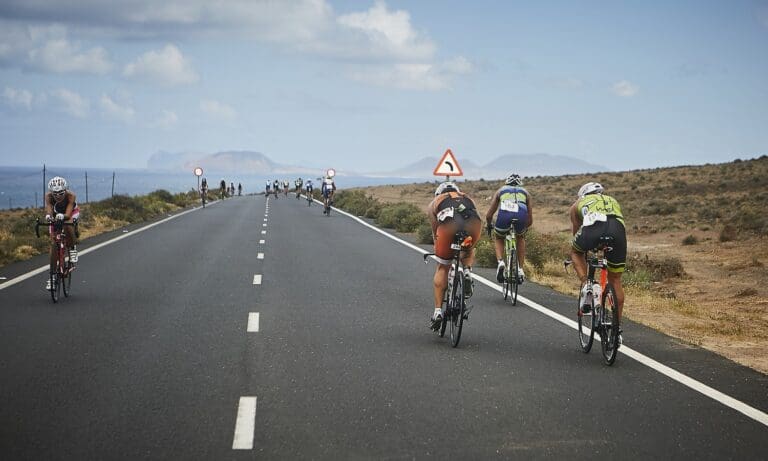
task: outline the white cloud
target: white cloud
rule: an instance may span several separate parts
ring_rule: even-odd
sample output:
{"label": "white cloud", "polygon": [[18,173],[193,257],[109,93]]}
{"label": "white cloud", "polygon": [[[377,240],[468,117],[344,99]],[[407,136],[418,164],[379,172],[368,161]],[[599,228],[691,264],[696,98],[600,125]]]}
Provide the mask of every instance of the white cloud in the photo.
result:
{"label": "white cloud", "polygon": [[448,88],[448,80],[437,72],[434,66],[430,64],[414,64],[408,63],[385,67],[381,66],[379,67],[369,66],[361,68],[352,72],[349,76],[354,80],[378,86],[389,87],[407,90],[415,90],[438,91]]}
{"label": "white cloud", "polygon": [[612,85],[612,92],[617,95],[623,97],[631,97],[635,95],[639,92],[639,87],[632,83],[626,80],[621,81],[617,82]]}
{"label": "white cloud", "polygon": [[159,117],[152,123],[152,126],[155,127],[166,129],[172,128],[174,126],[178,123],[178,117],[175,112],[168,110],[163,110]]}
{"label": "white cloud", "polygon": [[100,47],[91,48],[87,51],[81,52],[78,45],[73,45],[65,39],[48,40],[43,46],[28,51],[28,62],[31,67],[39,70],[60,73],[81,73],[104,74],[108,73],[112,67],[106,51]]}
{"label": "white cloud", "polygon": [[21,89],[19,90],[5,86],[3,93],[3,98],[8,106],[22,108],[28,111],[32,109],[33,95],[30,91]]}
{"label": "white cloud", "polygon": [[231,120],[235,119],[237,114],[235,110],[230,106],[215,100],[203,100],[200,104],[200,108],[204,113],[213,118],[227,120]]}
{"label": "white cloud", "polygon": [[135,110],[129,106],[122,106],[115,102],[113,99],[106,95],[102,95],[100,101],[102,112],[107,117],[119,120],[126,123],[132,123],[135,118]]}
{"label": "white cloud", "polygon": [[198,77],[190,64],[185,58],[177,47],[170,43],[160,50],[147,52],[125,67],[123,75],[128,78],[132,78],[171,86],[194,83],[198,81]]}
{"label": "white cloud", "polygon": [[60,110],[73,116],[79,118],[83,118],[87,117],[90,111],[90,102],[79,94],[66,89],[60,89],[53,92],[52,96],[58,101]]}
{"label": "white cloud", "polygon": [[378,2],[366,12],[346,14],[338,17],[337,22],[341,27],[349,30],[361,32],[367,39],[367,45],[373,55],[382,55],[400,59],[413,60],[421,60],[430,58],[434,55],[436,47],[432,41],[415,30],[412,26],[409,13],[403,10],[389,11],[385,2]]}

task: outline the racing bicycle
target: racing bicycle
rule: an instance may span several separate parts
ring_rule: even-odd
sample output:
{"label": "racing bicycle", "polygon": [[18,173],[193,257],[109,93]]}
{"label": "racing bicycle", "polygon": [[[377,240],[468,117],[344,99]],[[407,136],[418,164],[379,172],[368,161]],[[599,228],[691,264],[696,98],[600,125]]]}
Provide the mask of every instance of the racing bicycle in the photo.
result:
{"label": "racing bicycle", "polygon": [[65,297],[69,296],[71,292],[71,287],[72,273],[76,267],[76,264],[70,261],[70,251],[66,244],[66,239],[65,226],[71,226],[75,227],[75,224],[61,221],[55,221],[51,223],[41,223],[39,217],[36,221],[35,230],[37,237],[40,237],[39,227],[49,227],[54,238],[52,245],[55,256],[55,261],[54,266],[49,274],[50,278],[50,291],[51,297],[54,303],[58,303],[62,290]]}
{"label": "racing bicycle", "polygon": [[[452,347],[457,347],[460,340],[464,321],[467,317],[469,312],[466,301],[465,292],[465,285],[471,283],[465,276],[464,267],[461,261],[461,253],[470,250],[473,244],[473,238],[465,231],[458,231],[455,236],[451,248],[454,254],[449,271],[448,286],[445,291],[442,308],[443,312],[442,322],[436,327],[436,331],[440,337],[444,337],[446,328],[450,323],[450,335]],[[434,253],[427,253],[423,257],[426,264],[428,256],[434,256]]]}
{"label": "racing bicycle", "polygon": [[[519,285],[521,281],[518,277],[519,271],[519,264],[518,253],[516,245],[516,236],[515,225],[519,219],[512,219],[511,227],[504,240],[504,258],[505,268],[503,274],[503,290],[504,300],[511,298],[513,305],[516,305]],[[490,238],[492,235],[492,225],[487,226],[487,232]]]}
{"label": "racing bicycle", "polygon": [[[599,335],[602,353],[605,364],[610,366],[615,362],[618,349],[621,345],[619,320],[617,316],[618,302],[615,290],[612,284],[607,281],[607,262],[604,253],[612,251],[613,237],[605,235],[600,237],[598,248],[585,255],[588,267],[587,280],[582,287],[586,286],[586,301],[581,297],[582,289],[579,295],[579,303],[577,309],[578,333],[581,347],[584,353],[589,353],[593,344],[595,332]],[[564,264],[566,268],[572,262],[568,259]],[[596,279],[596,271],[600,270],[599,279]]]}

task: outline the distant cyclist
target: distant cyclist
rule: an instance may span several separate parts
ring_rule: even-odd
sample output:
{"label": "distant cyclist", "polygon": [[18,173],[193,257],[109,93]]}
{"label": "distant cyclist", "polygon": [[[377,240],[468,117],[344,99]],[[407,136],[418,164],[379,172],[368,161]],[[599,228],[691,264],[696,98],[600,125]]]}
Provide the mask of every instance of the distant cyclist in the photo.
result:
{"label": "distant cyclist", "polygon": [[227,188],[226,183],[224,179],[221,179],[220,184],[220,195],[221,199],[224,199],[226,196],[226,190]]}
{"label": "distant cyclist", "polygon": [[[518,255],[519,267],[517,276],[519,283],[523,282],[525,276],[523,268],[526,252],[525,232],[533,223],[533,215],[531,197],[528,191],[522,187],[522,178],[516,174],[510,174],[505,180],[505,185],[496,191],[491,201],[490,207],[486,214],[487,227],[493,229],[495,254],[498,262],[496,277],[499,283],[504,282],[505,263],[504,258],[504,240],[512,228],[512,220],[517,219],[514,225],[516,236],[516,244]],[[497,220],[493,223],[493,218],[498,209]]]}
{"label": "distant cyclist", "polygon": [[448,276],[455,250],[451,249],[456,233],[462,230],[466,231],[472,238],[473,243],[471,249],[463,255],[462,262],[464,266],[467,283],[465,287],[465,297],[471,297],[473,289],[473,281],[471,277],[471,267],[474,261],[474,246],[479,240],[482,224],[474,202],[465,194],[461,192],[456,184],[451,182],[443,182],[435,189],[435,197],[428,207],[428,215],[430,220],[434,245],[434,250],[438,263],[433,280],[434,304],[435,308],[431,318],[431,328],[437,328],[440,324],[443,316],[442,305],[445,291],[448,285]]}
{"label": "distant cyclist", "polygon": [[313,198],[313,184],[312,179],[307,179],[307,180],[304,187],[307,195],[309,199]]}
{"label": "distant cyclist", "polygon": [[336,189],[336,185],[331,175],[327,175],[323,180],[321,188],[321,192],[324,200],[324,207],[325,205],[324,214],[333,202],[333,197]]}
{"label": "distant cyclist", "polygon": [[270,195],[271,191],[271,181],[267,180],[266,182],[265,191],[265,197],[267,197]]}
{"label": "distant cyclist", "polygon": [[233,182],[231,182],[230,185],[230,196],[234,196],[235,191],[235,187]]}
{"label": "distant cyclist", "polygon": [[238,183],[238,196],[241,196],[242,194],[242,184],[240,183]]}
{"label": "distant cyclist", "polygon": [[[45,195],[44,200],[45,204],[46,222],[51,223],[55,221],[59,222],[76,224],[79,219],[80,210],[76,202],[76,194],[68,189],[68,185],[65,179],[57,176],[51,179],[48,183],[48,191]],[[78,262],[78,257],[76,248],[75,231],[74,226],[64,226],[64,231],[66,235],[66,244],[70,251],[70,260],[73,264]],[[50,254],[50,268],[51,274],[55,269],[56,259],[57,255],[53,245],[51,245]],[[46,291],[51,289],[51,279],[49,276],[46,283]],[[51,239],[54,238],[52,226],[50,228]]]}
{"label": "distant cyclist", "polygon": [[275,196],[275,198],[278,198],[278,195],[280,191],[279,189],[280,187],[280,183],[278,180],[274,180],[273,183],[273,192]]}
{"label": "distant cyclist", "polygon": [[286,197],[289,191],[290,184],[289,180],[285,179],[282,184],[284,194]]}
{"label": "distant cyclist", "polygon": [[297,200],[298,199],[302,190],[303,182],[302,178],[300,177],[294,181],[295,188],[295,192],[297,196]]}
{"label": "distant cyclist", "polygon": [[619,203],[613,197],[603,194],[604,188],[600,183],[590,182],[583,185],[578,192],[578,198],[570,208],[569,214],[574,236],[572,241],[571,258],[582,287],[582,299],[586,299],[586,287],[584,283],[587,278],[587,266],[585,258],[585,252],[597,248],[601,236],[610,236],[614,239],[611,245],[611,251],[605,252],[608,267],[607,272],[608,281],[612,284],[615,290],[617,299],[617,320],[620,322],[625,295],[621,281],[622,275],[625,269],[627,244],[623,215]]}
{"label": "distant cyclist", "polygon": [[201,195],[205,196],[207,193],[208,189],[208,185],[207,180],[206,178],[202,178],[201,183]]}

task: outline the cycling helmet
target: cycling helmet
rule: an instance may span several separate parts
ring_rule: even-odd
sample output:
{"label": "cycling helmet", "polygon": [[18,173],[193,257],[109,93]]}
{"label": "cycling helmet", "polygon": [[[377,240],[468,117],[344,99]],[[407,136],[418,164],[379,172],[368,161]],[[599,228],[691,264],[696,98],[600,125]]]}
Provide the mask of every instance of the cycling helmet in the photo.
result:
{"label": "cycling helmet", "polygon": [[522,185],[522,178],[517,174],[512,173],[505,180],[505,184],[508,185],[514,186],[518,186]]}
{"label": "cycling helmet", "polygon": [[48,187],[49,191],[55,194],[61,193],[67,190],[67,183],[65,179],[61,177],[57,176],[49,180]]}
{"label": "cycling helmet", "polygon": [[443,182],[436,188],[435,192],[435,196],[451,191],[460,192],[460,190],[456,184],[451,182]]}
{"label": "cycling helmet", "polygon": [[595,182],[588,182],[579,189],[578,193],[579,199],[589,194],[598,193],[602,193],[604,190],[603,186],[599,183]]}

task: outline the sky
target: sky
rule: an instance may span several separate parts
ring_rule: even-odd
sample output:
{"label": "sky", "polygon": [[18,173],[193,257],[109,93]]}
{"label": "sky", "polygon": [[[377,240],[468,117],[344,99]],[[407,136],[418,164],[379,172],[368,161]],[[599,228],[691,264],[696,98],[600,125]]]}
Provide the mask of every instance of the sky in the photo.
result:
{"label": "sky", "polygon": [[768,1],[516,1],[148,0],[1,0],[0,5],[0,167],[49,165],[102,168],[144,168],[150,156],[158,151],[211,153],[230,150],[259,151],[278,163],[361,172],[393,171],[424,157],[439,157],[449,147],[459,162],[465,159],[481,165],[502,155],[540,153],[571,156],[615,170],[724,162],[768,155]]}

